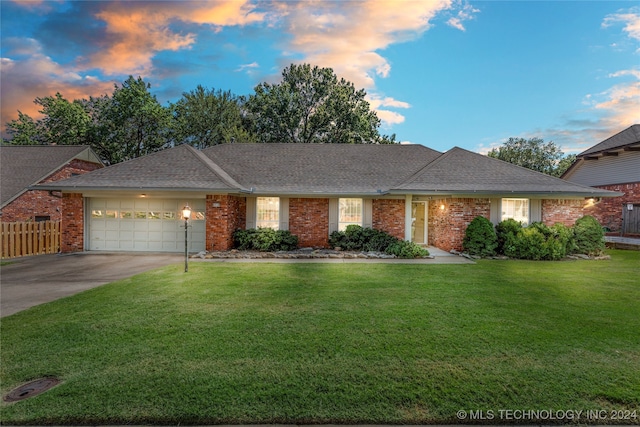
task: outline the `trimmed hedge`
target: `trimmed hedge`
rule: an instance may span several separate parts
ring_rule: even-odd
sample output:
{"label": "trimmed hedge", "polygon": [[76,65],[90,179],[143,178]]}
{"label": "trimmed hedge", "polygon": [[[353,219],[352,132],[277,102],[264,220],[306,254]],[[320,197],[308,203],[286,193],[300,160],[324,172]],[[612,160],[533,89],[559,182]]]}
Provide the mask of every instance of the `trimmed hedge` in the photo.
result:
{"label": "trimmed hedge", "polygon": [[241,250],[255,250],[263,252],[286,251],[294,250],[298,248],[298,237],[285,230],[274,230],[270,228],[260,228],[244,230],[239,229],[235,231],[233,235],[235,248]]}
{"label": "trimmed hedge", "polygon": [[480,216],[474,218],[466,229],[463,241],[463,249],[471,255],[475,255],[483,257],[495,255],[498,244],[497,236],[492,223],[484,217]]}
{"label": "trimmed hedge", "polygon": [[597,255],[601,254],[605,247],[604,238],[604,232],[600,223],[593,216],[585,216],[577,220],[573,228],[575,239],[576,253],[591,255]]}
{"label": "trimmed hedge", "polygon": [[363,251],[382,252],[402,258],[411,259],[430,255],[427,250],[414,243],[398,239],[385,232],[367,227],[367,228],[356,225],[348,225],[345,231],[336,231],[331,233],[329,240],[329,244],[331,248],[339,247],[344,250],[355,251]]}

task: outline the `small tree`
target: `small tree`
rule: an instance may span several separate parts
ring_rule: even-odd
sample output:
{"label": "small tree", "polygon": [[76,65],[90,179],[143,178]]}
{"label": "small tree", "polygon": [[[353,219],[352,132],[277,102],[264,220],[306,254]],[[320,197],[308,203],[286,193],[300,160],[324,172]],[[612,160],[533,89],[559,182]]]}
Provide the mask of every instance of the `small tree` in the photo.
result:
{"label": "small tree", "polygon": [[463,249],[471,255],[483,256],[490,256],[495,255],[498,244],[496,234],[492,223],[484,217],[479,216],[473,219],[465,231],[465,235],[463,241]]}

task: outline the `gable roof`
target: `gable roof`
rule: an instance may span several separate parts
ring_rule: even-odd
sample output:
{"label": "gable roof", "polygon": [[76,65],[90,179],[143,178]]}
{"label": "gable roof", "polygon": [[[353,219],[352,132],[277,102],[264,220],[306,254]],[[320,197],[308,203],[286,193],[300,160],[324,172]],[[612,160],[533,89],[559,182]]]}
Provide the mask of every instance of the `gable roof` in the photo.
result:
{"label": "gable roof", "polygon": [[182,145],[69,179],[36,187],[46,189],[60,189],[64,191],[122,190],[141,191],[198,191],[240,193],[244,192],[259,195],[341,195],[424,194],[464,194],[539,195],[578,197],[614,196],[618,194],[569,182],[456,147],[443,154],[421,145],[283,144],[222,144],[199,151],[187,145]]}
{"label": "gable roof", "polygon": [[31,186],[40,182],[61,168],[74,159],[80,159],[102,164],[99,159],[88,146],[75,146],[29,145],[25,146],[3,145],[0,148],[0,172],[1,176],[0,193],[0,206],[4,206],[14,200],[26,191]]}
{"label": "gable roof", "polygon": [[487,194],[494,193],[520,195],[548,194],[570,196],[582,196],[586,197],[606,195],[610,192],[571,183],[555,177],[463,149],[458,147],[454,147],[423,168],[396,189],[405,192],[432,194],[446,193],[455,194]]}
{"label": "gable roof", "polygon": [[57,188],[64,190],[157,190],[180,191],[198,190],[219,191],[240,191],[245,190],[216,165],[211,162],[196,149],[188,145],[181,145],[120,163],[95,171],[46,185],[39,185],[38,188],[46,187]]}
{"label": "gable roof", "polygon": [[204,154],[233,176],[245,187],[262,194],[309,194],[320,193],[343,194],[376,194],[387,191],[410,177],[417,170],[438,157],[441,153],[421,145],[302,144],[222,144],[203,150]]}
{"label": "gable roof", "polygon": [[631,147],[640,148],[640,124],[634,124],[628,128],[612,136],[577,155],[578,158],[593,155],[601,155],[608,151],[618,151],[622,150],[626,147]]}

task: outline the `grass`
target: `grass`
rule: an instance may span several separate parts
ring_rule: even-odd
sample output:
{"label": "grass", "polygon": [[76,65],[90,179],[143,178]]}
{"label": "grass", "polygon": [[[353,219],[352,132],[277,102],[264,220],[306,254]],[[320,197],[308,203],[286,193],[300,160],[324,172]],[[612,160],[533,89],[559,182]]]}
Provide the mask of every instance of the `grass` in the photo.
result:
{"label": "grass", "polygon": [[2,319],[1,388],[3,394],[26,381],[45,376],[56,376],[64,382],[48,392],[20,402],[0,404],[2,424],[166,424],[259,423],[458,423],[457,410],[494,412],[493,422],[515,422],[497,418],[500,410],[616,410],[630,417],[621,420],[581,418],[580,422],[639,424],[640,410],[640,251],[611,251],[611,261],[540,262],[520,261],[481,261],[474,265],[310,264],[242,264],[192,263],[186,275],[180,265],[170,266],[110,284]]}

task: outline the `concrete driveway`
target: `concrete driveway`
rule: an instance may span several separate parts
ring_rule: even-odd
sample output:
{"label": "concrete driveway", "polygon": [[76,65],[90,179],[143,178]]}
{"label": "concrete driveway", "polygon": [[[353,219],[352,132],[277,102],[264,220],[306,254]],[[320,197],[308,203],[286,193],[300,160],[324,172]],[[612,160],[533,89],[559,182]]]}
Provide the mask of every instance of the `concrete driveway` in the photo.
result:
{"label": "concrete driveway", "polygon": [[37,305],[71,295],[114,281],[166,265],[183,262],[185,256],[180,254],[136,253],[80,253],[62,255],[56,254],[35,256],[9,260],[11,264],[0,267],[0,317],[4,317]]}

